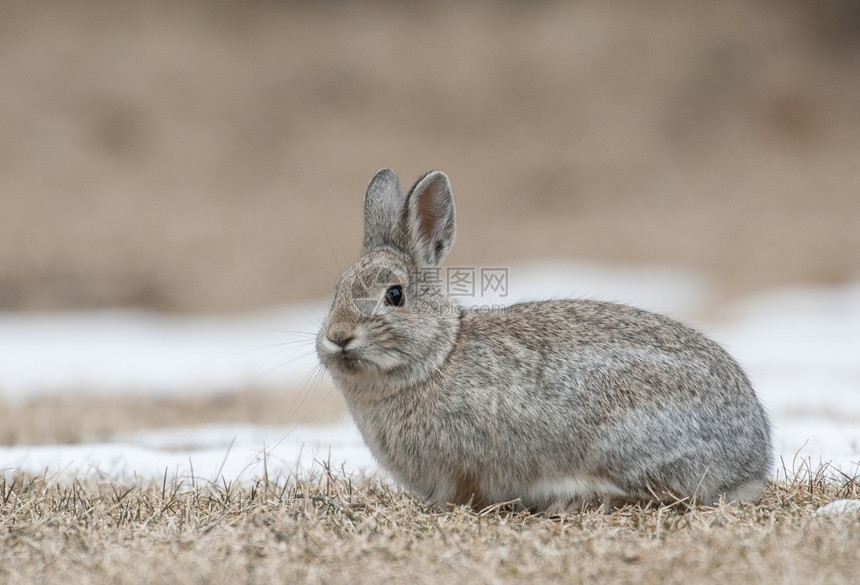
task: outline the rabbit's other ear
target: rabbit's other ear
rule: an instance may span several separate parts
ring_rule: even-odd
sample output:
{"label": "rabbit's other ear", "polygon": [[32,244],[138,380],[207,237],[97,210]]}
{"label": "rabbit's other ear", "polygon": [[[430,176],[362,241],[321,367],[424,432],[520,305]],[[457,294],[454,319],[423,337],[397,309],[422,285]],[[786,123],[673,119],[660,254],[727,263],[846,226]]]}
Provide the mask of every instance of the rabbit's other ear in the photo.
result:
{"label": "rabbit's other ear", "polygon": [[364,206],[364,249],[368,250],[391,246],[397,246],[399,225],[402,216],[404,200],[397,175],[392,169],[384,168],[376,173],[367,188]]}
{"label": "rabbit's other ear", "polygon": [[417,261],[425,265],[435,265],[440,263],[447,253],[454,241],[456,229],[455,220],[455,209],[452,191],[448,177],[440,171],[433,171],[420,178],[407,195],[406,228],[410,235],[412,251]]}

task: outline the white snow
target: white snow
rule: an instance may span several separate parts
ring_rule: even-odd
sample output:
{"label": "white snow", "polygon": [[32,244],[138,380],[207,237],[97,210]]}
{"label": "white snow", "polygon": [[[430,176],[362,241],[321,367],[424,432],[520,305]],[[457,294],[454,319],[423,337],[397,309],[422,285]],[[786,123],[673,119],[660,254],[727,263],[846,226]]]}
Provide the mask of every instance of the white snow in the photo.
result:
{"label": "white snow", "polygon": [[116,442],[108,443],[54,446],[21,446],[0,448],[0,471],[7,473],[15,471],[64,479],[108,479],[118,482],[166,478],[195,485],[201,482],[251,482],[264,478],[274,481],[284,481],[293,474],[322,469],[326,466],[351,475],[375,472],[374,459],[363,445],[357,429],[347,420],[343,424],[318,427],[306,426],[279,428],[249,425],[207,425],[197,427],[155,430],[133,433],[118,437]]}
{"label": "white snow", "polygon": [[0,314],[0,399],[8,401],[46,395],[85,390],[90,393],[145,392],[163,395],[184,392],[202,392],[215,393],[251,385],[296,383],[317,363],[313,349],[313,334],[327,312],[327,303],[321,303],[281,308],[242,315],[201,317],[168,315],[139,311],[114,310],[52,314]]}
{"label": "white snow", "polygon": [[831,516],[856,514],[860,515],[860,500],[850,499],[839,499],[821,507],[816,510],[816,515],[823,516]]}
{"label": "white snow", "polygon": [[860,281],[841,287],[798,287],[759,294],[738,303],[729,312],[731,317],[721,325],[704,329],[716,340],[724,344],[746,369],[763,402],[773,418],[776,450],[787,462],[806,457],[814,462],[832,462],[845,473],[858,474],[860,463]]}
{"label": "white snow", "polygon": [[[798,287],[761,293],[718,311],[727,317],[711,323],[696,317],[712,304],[712,288],[707,278],[688,270],[668,267],[620,267],[549,261],[509,268],[507,294],[480,292],[478,281],[474,297],[460,297],[461,304],[509,304],[515,301],[559,297],[586,297],[625,302],[666,313],[690,322],[726,346],[747,370],[773,420],[777,454],[791,468],[801,457],[814,463],[829,462],[846,473],[856,475],[860,464],[860,282],[840,287]],[[141,394],[169,395],[217,393],[245,387],[280,387],[304,383],[316,365],[313,337],[327,310],[328,300],[232,316],[173,316],[135,311],[105,311],[53,314],[0,314],[0,404],[46,395]],[[335,425],[276,428],[248,425],[221,425],[127,433],[101,444],[0,447],[0,473],[48,473],[62,478],[107,477],[117,480],[178,478],[189,481],[252,481],[261,477],[284,478],[295,472],[305,472],[324,462],[350,473],[376,473],[376,466],[350,420]]]}

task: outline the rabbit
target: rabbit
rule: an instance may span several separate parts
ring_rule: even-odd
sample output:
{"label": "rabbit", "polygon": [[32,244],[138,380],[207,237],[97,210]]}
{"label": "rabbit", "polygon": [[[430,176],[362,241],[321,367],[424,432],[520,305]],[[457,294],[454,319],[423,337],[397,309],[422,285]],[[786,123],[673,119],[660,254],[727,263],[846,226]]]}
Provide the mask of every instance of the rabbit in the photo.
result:
{"label": "rabbit", "polygon": [[756,502],[767,483],[773,461],[769,419],[742,369],[722,347],[692,329],[665,316],[624,305],[592,300],[557,300],[519,303],[494,311],[464,309],[446,295],[436,268],[453,245],[456,230],[454,200],[448,176],[437,170],[422,176],[404,198],[395,171],[383,168],[372,179],[366,191],[363,250],[359,259],[338,278],[333,302],[316,340],[317,356],[342,394],[363,439],[381,466],[409,490],[434,505],[469,505],[476,509],[512,501],[530,510],[559,513],[587,506],[688,502]]}

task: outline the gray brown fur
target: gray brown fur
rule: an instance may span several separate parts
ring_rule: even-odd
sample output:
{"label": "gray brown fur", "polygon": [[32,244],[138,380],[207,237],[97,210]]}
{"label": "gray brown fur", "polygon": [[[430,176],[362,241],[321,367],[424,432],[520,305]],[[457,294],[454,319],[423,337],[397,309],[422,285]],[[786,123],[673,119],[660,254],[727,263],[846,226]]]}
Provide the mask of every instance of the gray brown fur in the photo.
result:
{"label": "gray brown fur", "polygon": [[[423,176],[404,199],[394,172],[384,168],[369,184],[365,202],[365,233],[363,255],[339,279],[332,308],[317,338],[317,353],[344,396],[363,437],[378,461],[406,486],[434,503],[485,505],[517,499],[532,509],[558,511],[596,502],[661,501],[695,497],[708,504],[721,499],[755,501],[768,480],[772,462],[769,421],[745,374],[723,348],[691,329],[667,317],[623,305],[585,300],[561,300],[518,304],[490,313],[460,308],[421,270],[439,263],[453,244],[455,228],[454,202],[447,176],[437,171]],[[399,307],[383,303],[387,289],[401,284],[406,301]]]}

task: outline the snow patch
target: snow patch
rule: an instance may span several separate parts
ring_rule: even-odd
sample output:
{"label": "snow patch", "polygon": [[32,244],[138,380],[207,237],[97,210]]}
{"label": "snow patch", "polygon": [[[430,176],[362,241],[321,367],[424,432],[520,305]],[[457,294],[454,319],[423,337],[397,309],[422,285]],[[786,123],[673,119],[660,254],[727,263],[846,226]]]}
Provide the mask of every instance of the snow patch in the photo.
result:
{"label": "snow patch", "polygon": [[852,515],[856,514],[860,515],[860,500],[852,499],[839,499],[821,507],[816,510],[816,515],[821,516]]}
{"label": "snow patch", "polygon": [[[105,311],[53,314],[0,314],[0,399],[7,402],[54,394],[136,393],[157,395],[212,394],[249,387],[302,386],[317,366],[313,339],[329,305],[326,301],[231,316],[172,316],[136,311]],[[847,473],[857,473],[860,456],[860,281],[841,287],[793,287],[752,296],[727,309],[727,318],[718,323],[695,323],[700,329],[727,347],[748,372],[774,422],[776,455],[788,462],[804,459],[828,462]],[[52,473],[65,477],[104,475],[117,479],[174,477],[210,480],[256,478],[312,469],[324,460],[351,473],[377,468],[351,421],[328,426],[277,428],[246,425],[208,426],[125,434],[108,444],[0,447],[0,472]],[[510,267],[506,289],[481,291],[479,281],[474,295],[459,298],[460,304],[509,304],[521,300],[564,297],[584,297],[625,302],[689,320],[711,301],[708,279],[691,271],[662,267],[613,267],[580,263],[550,261]]]}

